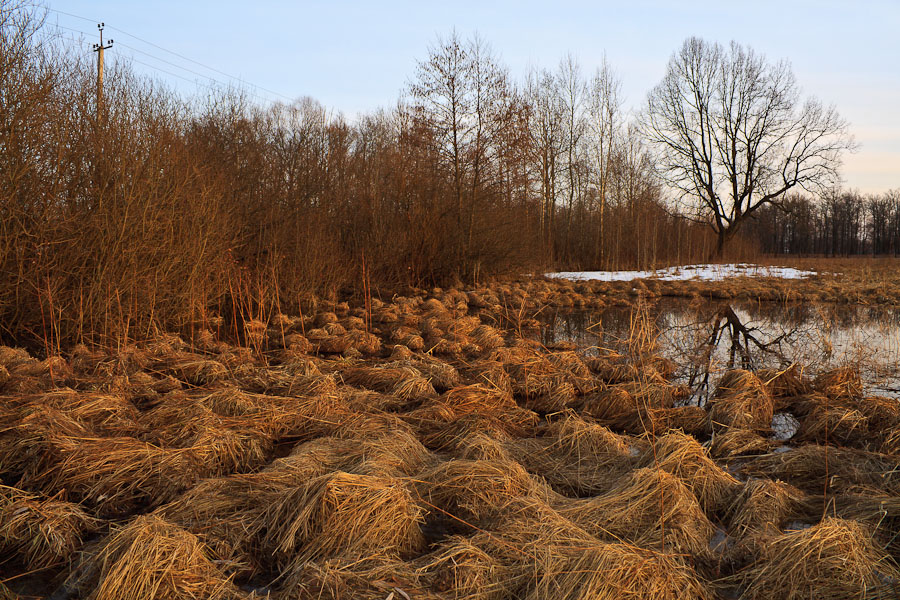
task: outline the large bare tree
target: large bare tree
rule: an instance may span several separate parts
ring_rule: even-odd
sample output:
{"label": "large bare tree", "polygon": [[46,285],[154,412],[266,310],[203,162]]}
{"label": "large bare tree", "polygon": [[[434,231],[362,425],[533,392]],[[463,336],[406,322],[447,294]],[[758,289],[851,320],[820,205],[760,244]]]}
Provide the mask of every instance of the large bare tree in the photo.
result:
{"label": "large bare tree", "polygon": [[788,62],[771,63],[752,50],[733,42],[727,49],[695,37],[686,40],[680,50],[671,56],[664,79],[650,93],[642,121],[643,132],[658,152],[658,164],[664,179],[678,194],[689,215],[710,225],[717,235],[716,255],[720,257],[727,242],[733,237],[747,217],[766,204],[778,205],[789,189],[802,188],[815,193],[837,182],[841,152],[853,147],[847,124],[832,107],[825,107],[815,97],[803,100]]}

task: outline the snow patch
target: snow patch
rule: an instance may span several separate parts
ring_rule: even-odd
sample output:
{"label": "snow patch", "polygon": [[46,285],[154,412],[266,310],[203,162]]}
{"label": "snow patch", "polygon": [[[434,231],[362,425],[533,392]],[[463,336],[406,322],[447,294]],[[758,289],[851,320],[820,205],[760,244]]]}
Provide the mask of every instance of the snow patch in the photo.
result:
{"label": "snow patch", "polygon": [[656,279],[666,281],[685,281],[689,280],[716,281],[731,277],[766,277],[786,279],[799,279],[816,275],[816,271],[806,271],[788,267],[765,266],[742,263],[734,264],[710,264],[679,266],[651,271],[592,271],[547,273],[546,277],[581,281],[586,280],[596,280],[609,282],[616,281],[631,281],[637,279]]}

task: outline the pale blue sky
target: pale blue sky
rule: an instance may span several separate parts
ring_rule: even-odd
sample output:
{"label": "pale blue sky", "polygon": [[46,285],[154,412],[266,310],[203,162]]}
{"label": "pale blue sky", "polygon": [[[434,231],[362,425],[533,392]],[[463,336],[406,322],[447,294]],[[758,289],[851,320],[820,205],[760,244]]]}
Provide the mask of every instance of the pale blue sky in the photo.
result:
{"label": "pale blue sky", "polygon": [[[463,37],[479,31],[519,79],[531,65],[554,67],[567,51],[576,56],[587,74],[598,65],[604,53],[622,79],[627,107],[641,107],[648,90],[662,78],[668,58],[687,36],[696,35],[725,44],[735,39],[774,60],[788,58],[804,91],[834,105],[850,123],[861,150],[845,157],[844,177],[846,186],[865,192],[879,192],[900,187],[900,0],[763,0],[732,2],[639,0],[579,2],[572,1],[382,2],[258,0],[254,2],[223,0],[217,2],[157,0],[46,0],[48,7],[88,18],[90,22],[51,11],[49,22],[92,34],[86,41],[96,41],[94,20],[106,21],[106,35],[116,40],[113,56],[128,56],[195,81],[202,78],[136,52],[134,48],[221,80],[228,78],[125,35],[123,31],[216,69],[290,98],[313,96],[331,109],[351,115],[394,104],[431,43],[455,27]],[[159,76],[186,91],[197,87],[157,70]],[[265,98],[285,99],[258,89]]]}

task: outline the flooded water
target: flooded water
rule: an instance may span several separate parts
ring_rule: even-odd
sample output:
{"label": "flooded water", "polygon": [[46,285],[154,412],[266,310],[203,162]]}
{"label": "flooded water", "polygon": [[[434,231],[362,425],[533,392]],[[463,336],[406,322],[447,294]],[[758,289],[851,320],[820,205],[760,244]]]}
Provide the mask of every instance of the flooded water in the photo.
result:
{"label": "flooded water", "polygon": [[548,345],[564,341],[574,342],[584,353],[596,353],[599,347],[627,352],[628,341],[636,332],[656,340],[658,353],[677,364],[676,380],[691,387],[694,402],[703,403],[712,391],[720,373],[729,369],[785,368],[797,363],[809,377],[838,366],[850,364],[859,366],[867,394],[900,398],[900,310],[859,306],[769,303],[702,302],[667,299],[641,308],[612,308],[601,311],[556,312],[542,315],[541,342]]}

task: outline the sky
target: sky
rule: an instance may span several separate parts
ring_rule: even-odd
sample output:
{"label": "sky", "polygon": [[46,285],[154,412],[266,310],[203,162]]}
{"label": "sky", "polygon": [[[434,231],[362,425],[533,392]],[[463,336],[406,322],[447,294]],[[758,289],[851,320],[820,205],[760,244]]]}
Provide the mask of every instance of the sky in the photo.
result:
{"label": "sky", "polygon": [[247,0],[44,0],[50,24],[59,24],[62,33],[81,39],[85,53],[97,40],[96,21],[106,23],[105,38],[116,41],[106,59],[129,58],[136,70],[150,72],[186,93],[205,89],[197,83],[244,81],[262,102],[285,101],[308,96],[349,117],[395,104],[431,45],[454,29],[464,38],[476,32],[489,42],[517,81],[532,67],[553,68],[570,52],[588,76],[605,57],[622,80],[626,108],[636,111],[643,106],[648,91],[662,79],[669,58],[688,36],[696,36],[725,44],[733,40],[750,47],[773,62],[788,59],[804,94],[834,105],[849,124],[860,149],[844,156],[844,186],[868,194],[900,188],[900,13],[900,0],[757,0],[753,2],[682,0],[506,1],[402,2]]}

